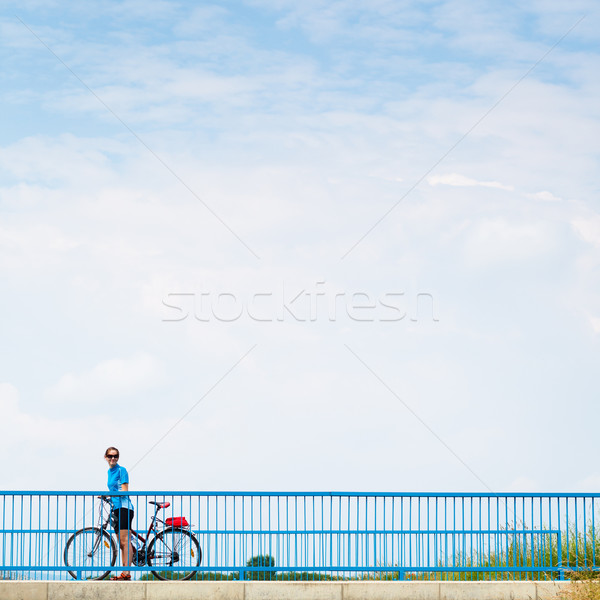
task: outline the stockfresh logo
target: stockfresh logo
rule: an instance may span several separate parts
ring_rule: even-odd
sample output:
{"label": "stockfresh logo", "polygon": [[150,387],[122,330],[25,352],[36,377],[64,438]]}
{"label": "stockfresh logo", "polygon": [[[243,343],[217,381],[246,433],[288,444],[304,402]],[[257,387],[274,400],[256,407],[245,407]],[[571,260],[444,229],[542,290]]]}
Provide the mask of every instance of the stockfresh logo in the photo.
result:
{"label": "stockfresh logo", "polygon": [[226,323],[247,320],[257,322],[337,322],[343,320],[358,322],[400,322],[406,320],[412,322],[438,322],[437,307],[433,294],[426,292],[408,293],[404,291],[390,291],[377,293],[361,290],[343,291],[329,287],[326,281],[317,281],[313,285],[302,288],[283,283],[275,289],[265,289],[248,293],[220,290],[176,291],[167,293],[162,300],[162,322],[177,322],[190,321],[204,323],[217,321]]}

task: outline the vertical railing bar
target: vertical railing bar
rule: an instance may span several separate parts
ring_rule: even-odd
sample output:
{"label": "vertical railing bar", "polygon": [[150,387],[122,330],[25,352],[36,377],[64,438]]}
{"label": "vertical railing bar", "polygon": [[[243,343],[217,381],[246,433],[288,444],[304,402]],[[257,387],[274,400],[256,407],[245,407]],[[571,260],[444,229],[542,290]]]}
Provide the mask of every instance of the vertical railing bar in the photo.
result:
{"label": "vertical railing bar", "polygon": [[412,568],[413,565],[413,559],[412,536],[412,508],[413,498],[409,496],[407,499],[408,505],[408,549],[409,563]]}
{"label": "vertical railing bar", "polygon": [[596,568],[596,555],[595,551],[596,547],[595,521],[595,498],[591,496],[591,520],[592,550],[593,554],[592,555],[592,568]]}
{"label": "vertical railing bar", "polygon": [[452,549],[451,553],[452,559],[452,566],[456,567],[457,566],[456,545],[456,497],[452,497],[451,501],[452,511],[451,513],[452,517],[451,542]]}
{"label": "vertical railing bar", "polygon": [[565,498],[565,518],[566,526],[565,524],[566,536],[566,545],[565,543],[566,548],[567,562],[567,566],[570,570],[571,566],[570,545],[569,511],[569,498]]}
{"label": "vertical railing bar", "polygon": [[[388,561],[388,544],[387,525],[386,527],[387,521],[386,515],[387,509],[387,499],[384,495],[383,500],[383,505],[382,509],[383,515],[382,529],[383,543],[383,556],[384,554],[383,563],[386,569],[392,566]],[[389,579],[389,571],[383,571],[382,573],[386,580]]]}
{"label": "vertical railing bar", "polygon": [[[20,569],[19,562],[23,563],[21,556],[23,545],[23,535],[16,533],[16,550],[15,557],[17,562],[16,566]],[[21,531],[23,530],[23,525],[22,521],[23,517],[23,496],[21,493],[19,496],[19,513],[17,517],[19,524],[18,530]],[[25,578],[25,571],[19,571],[21,580]]]}
{"label": "vertical railing bar", "polygon": [[574,529],[575,551],[575,566],[576,570],[579,570],[579,565],[580,561],[579,556],[579,534],[578,511],[578,499],[576,496],[574,499]]}
{"label": "vertical railing bar", "polygon": [[440,577],[441,581],[447,578],[449,563],[448,531],[448,499],[449,498],[445,497],[443,507],[443,529],[445,533],[443,535],[443,544],[444,548],[443,552],[444,558],[444,563],[443,565],[445,568]]}
{"label": "vertical railing bar", "polygon": [[301,547],[303,558],[302,562],[306,568],[308,566],[308,562],[309,550],[308,551],[309,541],[307,531],[307,522],[306,507],[307,499],[305,494],[302,498],[302,530]]}
{"label": "vertical railing bar", "polygon": [[14,531],[15,530],[14,523],[14,516],[15,512],[14,507],[15,497],[11,495],[11,525],[10,530],[11,528],[10,539],[10,545],[9,566],[12,567],[13,563]]}
{"label": "vertical railing bar", "polygon": [[[18,536],[18,551],[17,555],[22,565],[24,562],[25,536],[24,533]],[[19,517],[20,523],[19,531],[23,531],[24,507],[24,495],[20,495],[20,513]],[[25,578],[26,572],[28,577],[30,572],[22,571],[23,578]]]}
{"label": "vertical railing bar", "polygon": [[299,566],[298,561],[298,496],[294,496],[294,556],[294,562],[293,566],[297,568]]}
{"label": "vertical railing bar", "polygon": [[340,567],[344,566],[343,561],[343,555],[344,541],[342,531],[342,515],[343,509],[342,507],[345,502],[346,497],[340,495],[338,501],[338,521],[337,552],[337,566]]}
{"label": "vertical railing bar", "polygon": [[[2,513],[2,553],[1,558],[3,567],[6,563],[6,535],[4,532],[6,528],[5,526],[6,506],[6,495],[2,493],[1,499],[2,497],[2,507],[1,505]],[[0,572],[0,576],[5,577],[4,571]]]}
{"label": "vertical railing bar", "polygon": [[[32,565],[32,542],[34,547],[33,550],[35,556],[35,547],[33,530],[33,496],[31,493],[29,496],[29,519],[28,517],[29,524],[28,528],[30,532],[28,535],[29,539],[28,552],[28,560],[30,565]],[[35,579],[38,579],[38,573],[36,571],[35,575]],[[36,561],[33,561],[33,566],[37,566]],[[40,571],[39,575],[44,575]]]}
{"label": "vertical railing bar", "polygon": [[272,496],[268,494],[267,499],[267,513],[268,517],[267,526],[268,535],[267,539],[268,543],[268,556],[272,556],[273,553],[271,545],[272,539],[272,533],[271,535],[272,527],[271,504]]}
{"label": "vertical railing bar", "polygon": [[[46,529],[49,530],[50,528],[50,495],[46,495]],[[48,540],[48,549],[50,549],[50,540]],[[56,555],[56,551],[54,551],[55,557]]]}
{"label": "vertical railing bar", "polygon": [[317,547],[318,543],[317,536],[317,530],[316,517],[317,519],[316,510],[316,500],[315,495],[311,496],[312,512],[312,524],[311,529],[313,533],[312,536],[312,563],[313,567],[318,567],[317,554]]}
{"label": "vertical railing bar", "polygon": [[[473,539],[473,497],[471,497],[469,503],[469,528],[471,532],[469,537],[470,561],[470,565],[473,565],[474,561],[473,546],[474,546]],[[478,578],[478,575],[475,576]]]}
{"label": "vertical railing bar", "polygon": [[[549,529],[551,530],[553,529],[552,522],[553,511],[553,507],[550,497],[548,500],[548,509]],[[552,541],[552,536],[550,539],[550,552],[551,566],[553,566],[552,563],[553,550]],[[558,540],[557,542],[557,567],[560,562],[560,556],[558,556]],[[559,535],[560,537],[560,532]]]}
{"label": "vertical railing bar", "polygon": [[[492,538],[489,532],[491,529],[491,513],[492,507],[491,502],[491,498],[487,497],[486,502],[487,527],[488,532],[487,537],[487,549],[491,556]],[[492,581],[492,571],[488,575],[488,580]]]}
{"label": "vertical railing bar", "polygon": [[[396,537],[394,534],[395,528],[395,516],[396,500],[393,496],[390,500],[391,504],[390,526],[391,544],[391,559],[392,565],[396,566],[400,566],[399,562],[397,549],[396,542]],[[400,571],[398,571],[398,577],[400,580]]]}
{"label": "vertical railing bar", "polygon": [[[461,496],[461,526],[464,533],[465,525],[465,498]],[[465,534],[463,533],[461,537],[462,541],[462,554],[463,558],[461,566],[466,567],[466,550],[465,552],[466,545]],[[466,572],[462,574],[466,581]]]}
{"label": "vertical railing bar", "polygon": [[[536,539],[532,533],[530,537],[531,555],[531,563],[528,568],[532,569],[535,565],[535,549]],[[531,520],[531,524],[530,528],[533,533],[535,526],[533,507],[533,496],[531,496],[531,500],[530,504],[531,510],[530,518]],[[535,572],[530,570],[526,575],[526,579],[532,579]],[[537,543],[539,544],[539,539]]]}
{"label": "vertical railing bar", "polygon": [[[523,554],[521,560],[521,568],[527,568],[527,563],[530,552],[528,549],[528,538],[525,532],[523,538]],[[523,497],[521,501],[522,503],[522,528],[524,532],[527,530],[526,503],[527,498]],[[519,571],[519,578],[522,579],[523,571]]]}
{"label": "vertical railing bar", "polygon": [[[546,558],[548,549],[549,537],[548,538],[542,533],[540,539],[541,544],[543,545],[543,549],[540,550],[538,561],[538,566],[548,567]],[[538,504],[538,522],[537,531],[543,532],[546,529],[543,524],[543,498],[540,497]],[[537,572],[537,580],[542,580],[542,572]]]}
{"label": "vertical railing bar", "polygon": [[[251,495],[250,502],[250,545],[250,555],[253,556],[255,555],[255,550],[254,546],[255,540],[255,528],[254,524],[255,504],[255,497]],[[245,576],[244,572],[241,574]]]}
{"label": "vertical railing bar", "polygon": [[[557,503],[556,510],[556,527],[559,531],[563,531],[561,514],[562,513],[561,508],[562,504],[561,502],[561,498],[559,498]],[[564,567],[563,560],[564,551],[563,546],[562,533],[561,535],[561,545],[559,557],[559,563],[561,567]],[[569,533],[567,529],[565,532],[565,542],[564,544],[565,548],[569,548]],[[567,563],[568,561],[568,554],[567,556]]]}
{"label": "vertical railing bar", "polygon": [[[356,564],[358,559],[358,555],[357,551],[358,545],[358,534],[353,531],[354,529],[352,526],[353,523],[352,518],[351,504],[349,501],[348,512],[348,524],[347,528],[349,532],[348,562],[349,569],[353,563]],[[352,539],[354,546],[354,561],[352,561]]]}
{"label": "vertical railing bar", "polygon": [[[498,497],[496,497],[495,508],[496,522],[496,526],[495,528],[498,532],[500,525],[500,502]],[[497,557],[501,560],[501,546],[502,545],[498,546],[499,541],[499,537],[497,534],[494,540],[494,545],[496,552]],[[498,581],[499,574],[496,570],[494,577],[494,581]]]}
{"label": "vertical railing bar", "polygon": [[[485,536],[481,534],[482,528],[482,503],[483,499],[480,495],[478,498],[478,513],[477,517],[478,525],[478,531],[477,535],[478,541],[476,553],[477,561],[477,566],[485,566],[481,562],[483,557],[485,557]],[[487,575],[484,571],[482,579],[486,580]]]}
{"label": "vertical railing bar", "polygon": [[[542,520],[543,506],[542,498],[539,498],[538,507],[538,520],[537,529],[540,533],[538,540],[539,547],[537,568],[548,567],[546,559],[547,554],[548,537],[543,533],[544,529]],[[541,570],[534,573],[536,580],[541,580],[543,576]]]}
{"label": "vertical railing bar", "polygon": [[582,497],[583,511],[583,524],[584,532],[583,530],[584,553],[584,565],[587,569],[588,565],[587,552],[587,517],[586,504],[586,500],[585,496]]}
{"label": "vertical railing bar", "polygon": [[[503,560],[506,564],[506,566],[510,566],[509,561],[508,544],[509,538],[508,534],[501,537],[500,544],[501,544],[503,555],[502,553]],[[506,529],[510,528],[514,529],[514,523],[508,523],[508,497],[504,497],[504,521]],[[510,573],[505,572],[501,575],[502,580],[510,578]],[[501,522],[499,521],[499,527]]]}
{"label": "vertical railing bar", "polygon": [[[332,534],[333,526],[333,494],[329,498],[329,532],[327,536],[329,539],[329,563],[330,569],[333,565],[333,532]],[[334,572],[330,571],[330,574]]]}
{"label": "vertical railing bar", "polygon": [[[320,555],[320,567],[323,568],[327,566],[328,546],[328,537],[325,532],[326,515],[327,505],[326,497],[321,496],[321,515],[320,550],[319,557]],[[328,571],[321,571],[322,574],[326,574]]]}
{"label": "vertical railing bar", "polygon": [[[372,529],[373,531],[373,535],[372,539],[373,539],[372,549],[374,560],[376,560],[377,554],[377,542],[376,538],[377,536],[376,532],[377,528],[377,497],[372,498],[373,510],[373,521],[374,521]],[[368,509],[366,513],[367,521],[368,519]],[[366,527],[368,531],[369,528],[368,521]],[[371,566],[368,562],[366,566]],[[376,566],[375,564],[372,566]],[[368,499],[367,502],[368,505]]]}
{"label": "vertical railing bar", "polygon": [[[427,567],[430,566],[431,541],[431,537],[429,533],[424,535],[423,563],[423,567]],[[425,500],[426,500],[425,511],[425,529],[428,530],[430,529],[430,498],[428,495]]]}
{"label": "vertical railing bar", "polygon": [[[42,566],[42,559],[43,553],[40,547],[43,542],[43,537],[41,533],[41,525],[40,521],[41,517],[41,496],[38,495],[36,499],[38,507],[36,523],[37,527],[37,532],[35,535],[35,542],[34,546],[35,550],[34,555],[34,560],[36,565]],[[34,523],[32,520],[32,530],[34,527]],[[44,575],[40,572],[40,576]]]}

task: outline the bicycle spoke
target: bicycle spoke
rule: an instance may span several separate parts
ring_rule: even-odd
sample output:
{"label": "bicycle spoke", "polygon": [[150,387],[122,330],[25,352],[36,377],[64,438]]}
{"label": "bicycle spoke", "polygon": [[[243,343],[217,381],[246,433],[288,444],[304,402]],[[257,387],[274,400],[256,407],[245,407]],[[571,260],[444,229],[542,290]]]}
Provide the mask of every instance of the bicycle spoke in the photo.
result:
{"label": "bicycle spoke", "polygon": [[75,579],[97,579],[107,575],[106,568],[114,564],[115,556],[115,548],[110,536],[107,532],[94,528],[87,528],[76,533],[69,539],[65,551],[65,563],[69,566],[78,568],[70,573]]}
{"label": "bicycle spoke", "polygon": [[[153,568],[153,573],[163,579],[177,579],[190,578],[200,562],[201,555],[197,541],[188,531],[177,529],[173,530],[167,530],[159,533],[152,542],[149,561]],[[177,570],[161,570],[176,566]]]}

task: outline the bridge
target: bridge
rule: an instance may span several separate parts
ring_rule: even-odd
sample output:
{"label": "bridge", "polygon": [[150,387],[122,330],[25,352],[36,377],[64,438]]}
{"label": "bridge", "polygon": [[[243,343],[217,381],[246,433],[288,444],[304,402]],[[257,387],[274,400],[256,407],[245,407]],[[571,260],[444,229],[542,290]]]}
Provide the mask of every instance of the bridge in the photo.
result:
{"label": "bridge", "polygon": [[377,593],[386,598],[406,597],[401,590],[408,589],[412,597],[443,598],[466,585],[480,594],[522,594],[526,597],[552,597],[575,572],[598,569],[600,558],[600,540],[595,525],[600,494],[356,493],[352,492],[300,493],[282,492],[184,492],[162,491],[128,492],[135,509],[134,527],[137,546],[130,569],[133,582],[109,582],[107,577],[123,570],[109,517],[109,506],[100,498],[106,491],[0,491],[0,598],[14,597],[1,590],[27,590],[27,598],[67,597],[71,593],[84,597],[121,585],[147,599],[166,588],[170,598],[180,590],[189,599],[203,596],[235,598],[268,597],[320,597],[341,600]]}

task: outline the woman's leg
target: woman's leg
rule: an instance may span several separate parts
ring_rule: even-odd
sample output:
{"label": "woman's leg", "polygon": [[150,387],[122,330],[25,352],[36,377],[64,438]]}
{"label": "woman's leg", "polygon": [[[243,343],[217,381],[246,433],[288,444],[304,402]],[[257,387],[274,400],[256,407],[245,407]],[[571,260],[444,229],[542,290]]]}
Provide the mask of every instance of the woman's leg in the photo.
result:
{"label": "woman's leg", "polygon": [[[131,565],[133,553],[135,550],[131,542],[131,535],[130,530],[126,529],[121,529],[119,532],[119,540],[121,552],[122,564],[125,569]],[[129,574],[129,571],[124,571],[125,574]]]}

